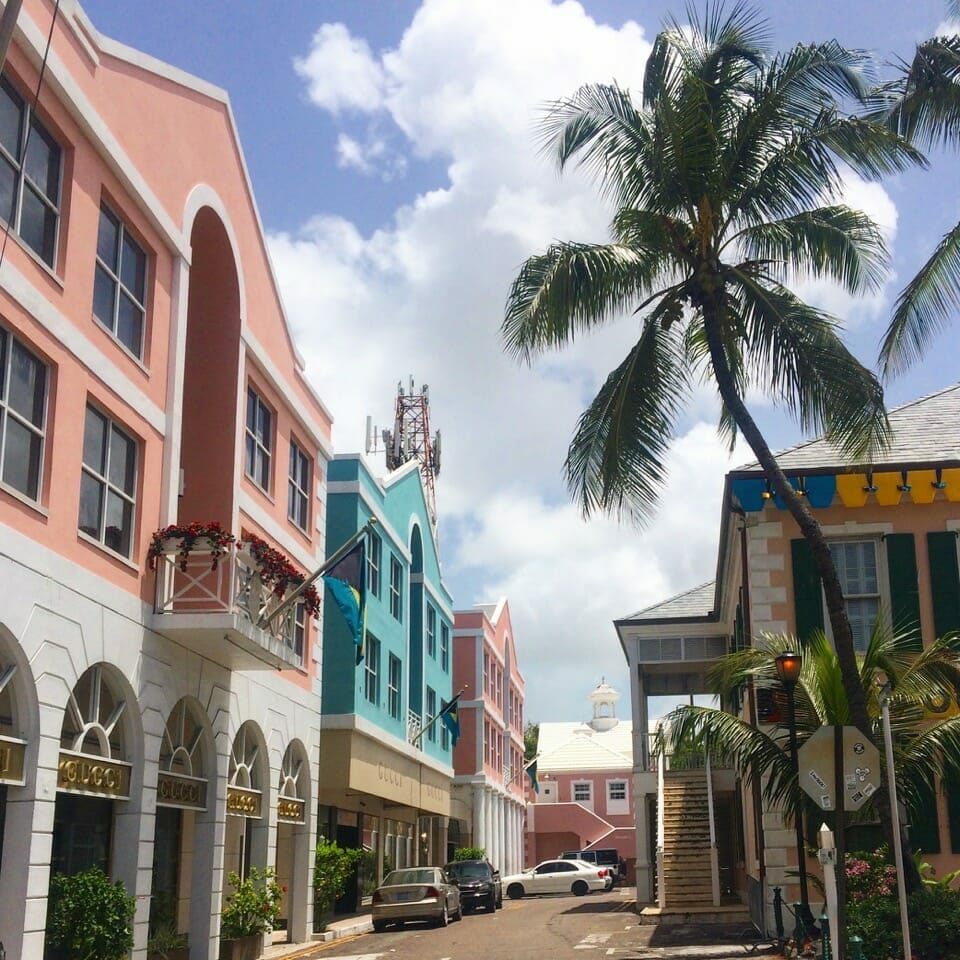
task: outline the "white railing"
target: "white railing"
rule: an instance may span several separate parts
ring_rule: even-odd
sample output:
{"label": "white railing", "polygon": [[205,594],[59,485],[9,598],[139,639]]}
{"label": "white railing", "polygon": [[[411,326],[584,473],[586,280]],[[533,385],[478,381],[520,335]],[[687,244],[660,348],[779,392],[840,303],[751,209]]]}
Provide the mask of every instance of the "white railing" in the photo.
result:
{"label": "white railing", "polygon": [[282,600],[261,579],[255,558],[240,546],[227,546],[214,568],[211,549],[198,543],[191,550],[184,564],[176,550],[177,542],[172,541],[169,550],[157,557],[155,610],[156,614],[238,614],[302,658],[302,641],[297,637],[296,604],[290,606],[277,617],[270,619]]}
{"label": "white railing", "polygon": [[716,831],[713,788],[711,772],[710,754],[706,753],[705,768],[707,792],[710,847],[712,898],[714,906],[720,906],[720,891],[718,851]]}
{"label": "white railing", "polygon": [[408,709],[407,714],[407,741],[412,744],[417,742],[421,729],[422,723],[420,715],[413,711]]}
{"label": "white railing", "polygon": [[657,893],[658,905],[662,908],[666,907],[667,898],[664,863],[665,847],[665,812],[664,808],[665,788],[665,768],[666,764],[664,755],[661,753],[657,755],[657,795],[658,799],[657,808],[657,844],[656,848],[657,886]]}

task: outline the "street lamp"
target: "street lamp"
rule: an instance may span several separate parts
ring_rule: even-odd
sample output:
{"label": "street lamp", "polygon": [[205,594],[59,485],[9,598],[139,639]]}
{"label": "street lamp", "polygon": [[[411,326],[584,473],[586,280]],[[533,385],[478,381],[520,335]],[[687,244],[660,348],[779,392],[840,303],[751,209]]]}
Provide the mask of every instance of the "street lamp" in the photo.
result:
{"label": "street lamp", "polygon": [[[785,688],[787,696],[789,741],[792,769],[799,779],[794,690],[800,676],[802,665],[802,655],[788,650],[775,659],[777,674]],[[796,841],[800,892],[800,907],[797,918],[797,934],[802,935],[803,931],[813,926],[812,916],[809,908],[802,813],[802,803],[795,818]]]}

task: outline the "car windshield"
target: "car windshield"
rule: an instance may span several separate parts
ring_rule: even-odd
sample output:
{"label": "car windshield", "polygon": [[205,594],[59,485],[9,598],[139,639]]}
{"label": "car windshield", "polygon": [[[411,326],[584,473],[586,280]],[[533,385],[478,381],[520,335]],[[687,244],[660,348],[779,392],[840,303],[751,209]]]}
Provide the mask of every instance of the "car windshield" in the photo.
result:
{"label": "car windshield", "polygon": [[489,869],[485,864],[479,863],[475,863],[456,862],[448,865],[445,869],[448,874],[457,879],[486,879],[489,875]]}
{"label": "car windshield", "polygon": [[410,884],[432,884],[436,880],[434,868],[425,868],[421,869],[406,869],[391,871],[384,880],[383,886],[401,885]]}

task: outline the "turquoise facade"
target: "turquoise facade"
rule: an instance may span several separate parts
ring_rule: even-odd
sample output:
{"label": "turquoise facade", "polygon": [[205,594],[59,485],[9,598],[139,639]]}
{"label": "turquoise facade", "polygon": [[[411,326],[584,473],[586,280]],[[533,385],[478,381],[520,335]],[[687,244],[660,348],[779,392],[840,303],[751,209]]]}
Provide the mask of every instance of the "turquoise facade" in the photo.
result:
{"label": "turquoise facade", "polygon": [[[336,457],[328,467],[326,534],[327,556],[332,554],[373,516],[377,522],[367,540],[368,576],[366,612],[366,658],[357,664],[357,650],[328,590],[324,595],[321,710],[325,716],[354,714],[401,741],[408,740],[408,717],[412,712],[423,726],[452,695],[452,659],[453,601],[442,581],[436,539],[430,522],[420,474],[413,462],[378,481],[358,455]],[[437,722],[417,743],[430,758],[452,766],[452,750],[442,722]]]}

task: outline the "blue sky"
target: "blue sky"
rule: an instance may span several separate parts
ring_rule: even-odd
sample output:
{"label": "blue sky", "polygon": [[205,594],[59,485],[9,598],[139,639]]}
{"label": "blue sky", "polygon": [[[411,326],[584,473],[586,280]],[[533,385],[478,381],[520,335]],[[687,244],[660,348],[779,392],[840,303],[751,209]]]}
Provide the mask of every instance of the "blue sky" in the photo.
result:
{"label": "blue sky", "polygon": [[[430,384],[432,426],[443,431],[444,464],[436,486],[444,573],[459,609],[507,595],[528,687],[528,720],[575,720],[587,711],[586,694],[603,676],[624,693],[622,715],[628,715],[628,679],[611,621],[713,578],[722,474],[752,456],[741,448],[730,460],[715,439],[716,406],[709,388],[697,393],[669,457],[670,477],[656,521],[642,531],[619,528],[609,519],[584,523],[565,497],[560,468],[577,416],[631,341],[636,327],[628,321],[526,369],[505,358],[497,335],[507,288],[519,263],[555,238],[603,240],[608,217],[589,184],[575,174],[560,178],[535,149],[535,119],[544,102],[571,93],[583,82],[612,80],[636,87],[649,45],[668,13],[683,17],[683,3],[599,0],[559,3],[542,0],[204,0],[86,0],[84,7],[97,30],[228,90],[284,300],[312,381],[336,417],[334,443],[341,453],[361,450],[366,415],[388,427],[398,380]],[[960,164],[955,157],[932,156],[933,167],[876,184],[850,183],[849,201],[873,214],[887,229],[893,256],[891,280],[877,295],[853,301],[823,286],[804,285],[804,294],[843,318],[857,356],[872,362],[896,292],[960,214]],[[944,0],[810,0],[800,3],[763,3],[776,47],[829,38],[876,53],[881,64],[910,56],[915,45],[945,22]],[[925,363],[887,388],[893,406],[957,381],[956,325],[932,346]],[[794,425],[757,397],[753,409],[775,447],[800,440]]]}

